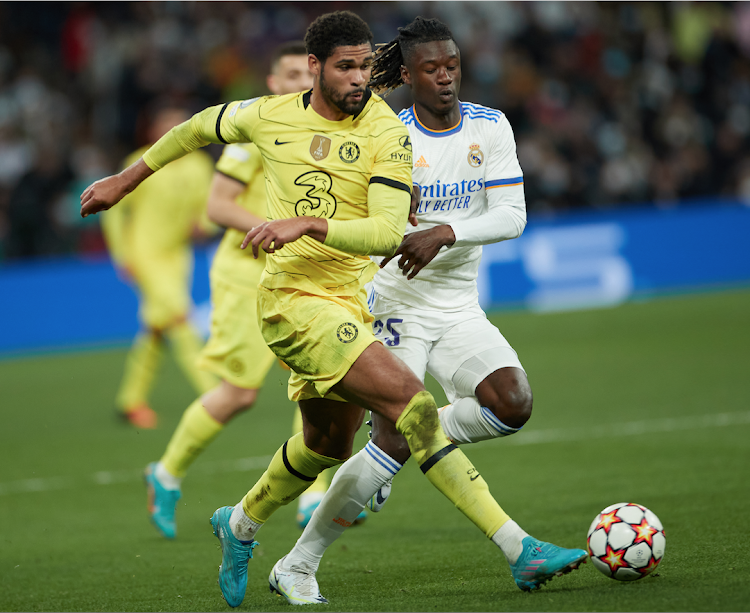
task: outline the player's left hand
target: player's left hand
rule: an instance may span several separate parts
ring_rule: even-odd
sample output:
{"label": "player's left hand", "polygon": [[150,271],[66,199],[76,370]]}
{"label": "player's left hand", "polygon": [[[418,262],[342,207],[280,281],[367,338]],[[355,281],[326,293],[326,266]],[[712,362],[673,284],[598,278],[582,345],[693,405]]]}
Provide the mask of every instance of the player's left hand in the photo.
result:
{"label": "player's left hand", "polygon": [[267,253],[272,253],[283,248],[285,244],[293,242],[305,235],[309,235],[322,243],[325,238],[327,230],[327,220],[302,216],[288,219],[275,220],[261,224],[248,232],[241,246],[242,249],[246,249],[248,245],[252,244],[253,257],[258,259],[260,248]]}
{"label": "player's left hand", "polygon": [[455,243],[455,235],[450,225],[442,225],[423,231],[407,234],[393,256],[384,259],[380,264],[380,268],[385,267],[389,261],[400,255],[398,265],[408,280],[412,279],[428,264],[433,260],[443,246]]}

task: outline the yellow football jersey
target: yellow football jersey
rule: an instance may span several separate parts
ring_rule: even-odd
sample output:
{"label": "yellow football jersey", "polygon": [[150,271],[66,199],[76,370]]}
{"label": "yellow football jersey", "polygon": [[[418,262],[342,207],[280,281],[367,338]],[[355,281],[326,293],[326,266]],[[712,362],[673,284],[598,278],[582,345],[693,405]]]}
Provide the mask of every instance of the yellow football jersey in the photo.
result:
{"label": "yellow football jersey", "polygon": [[[360,220],[369,217],[368,192],[371,183],[379,183],[411,193],[411,152],[407,129],[383,100],[368,90],[368,99],[362,111],[341,121],[330,121],[316,113],[310,103],[311,92],[281,96],[271,96],[225,105],[215,124],[216,136],[226,142],[254,142],[263,157],[269,219],[283,219],[298,216],[313,216],[338,221]],[[305,236],[268,256],[261,284],[269,289],[293,288],[317,295],[355,295],[373,276],[379,268],[365,255],[353,255]],[[396,231],[394,249],[402,238],[408,212],[408,203],[405,211],[392,211]]]}
{"label": "yellow football jersey", "polygon": [[[130,260],[136,259],[143,262],[166,255],[173,257],[177,252],[189,250],[193,228],[198,225],[211,229],[205,214],[206,203],[214,168],[213,159],[206,152],[197,151],[178,160],[167,168],[144,181],[116,207],[101,216],[105,238],[113,258],[120,265],[127,265]],[[147,148],[136,150],[124,161],[125,168],[140,158]]]}
{"label": "yellow football jersey", "polygon": [[[233,144],[225,147],[216,165],[216,171],[243,183],[246,187],[237,200],[238,204],[261,219],[266,219],[266,189],[261,154],[253,143],[246,144]],[[266,254],[261,251],[257,260],[253,256],[250,249],[243,251],[240,247],[246,233],[233,228],[228,228],[218,248],[212,264],[212,274],[217,274],[226,281],[243,286],[257,287],[261,275],[265,266]]]}

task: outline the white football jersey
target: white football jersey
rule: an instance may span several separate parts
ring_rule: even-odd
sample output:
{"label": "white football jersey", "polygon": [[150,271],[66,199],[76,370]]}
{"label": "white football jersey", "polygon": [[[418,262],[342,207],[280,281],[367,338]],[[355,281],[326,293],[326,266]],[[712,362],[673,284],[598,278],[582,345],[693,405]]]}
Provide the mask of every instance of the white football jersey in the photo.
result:
{"label": "white football jersey", "polygon": [[398,256],[377,273],[373,281],[374,288],[379,294],[411,306],[439,310],[459,310],[478,301],[477,278],[482,249],[481,245],[517,237],[523,230],[526,221],[522,171],[517,158],[513,132],[504,114],[499,111],[476,104],[460,102],[461,119],[455,127],[442,131],[430,130],[420,123],[413,106],[402,111],[398,116],[408,128],[412,145],[413,183],[420,186],[421,196],[417,212],[418,226],[407,225],[406,234],[446,224],[452,226],[457,242],[450,247],[443,247],[434,259],[411,280],[407,280],[398,266]]}

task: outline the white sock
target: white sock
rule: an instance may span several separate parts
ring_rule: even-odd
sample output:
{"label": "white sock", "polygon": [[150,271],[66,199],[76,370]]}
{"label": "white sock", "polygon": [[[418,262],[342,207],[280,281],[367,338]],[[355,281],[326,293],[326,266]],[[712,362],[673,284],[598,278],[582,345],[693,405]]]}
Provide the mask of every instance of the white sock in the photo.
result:
{"label": "white sock", "polygon": [[286,557],[284,564],[285,568],[297,567],[307,572],[315,572],[325,551],[353,522],[373,495],[403,467],[370,441],[365,448],[350,458],[337,471],[322,501],[313,514],[311,520],[294,547]]}
{"label": "white sock", "polygon": [[253,521],[245,514],[242,502],[241,500],[234,508],[229,520],[229,525],[235,537],[242,541],[252,541],[255,535],[262,525]]}
{"label": "white sock", "polygon": [[451,404],[439,410],[439,416],[442,427],[449,439],[457,444],[471,443],[510,435],[518,432],[521,428],[513,428],[504,424],[487,408],[480,405],[476,397],[466,397],[458,399]]}
{"label": "white sock", "polygon": [[157,462],[154,472],[156,478],[163,487],[170,490],[179,490],[181,486],[182,478],[173,475],[165,468],[161,462]]}
{"label": "white sock", "polygon": [[522,540],[529,534],[521,529],[515,521],[509,520],[493,535],[491,539],[501,550],[510,564],[515,564],[523,549]]}

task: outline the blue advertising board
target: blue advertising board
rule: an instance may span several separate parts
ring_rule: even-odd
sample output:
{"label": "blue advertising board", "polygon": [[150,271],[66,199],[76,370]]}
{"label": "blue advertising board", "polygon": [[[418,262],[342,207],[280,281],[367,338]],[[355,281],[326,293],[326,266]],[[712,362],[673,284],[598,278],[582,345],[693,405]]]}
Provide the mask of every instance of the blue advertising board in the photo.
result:
{"label": "blue advertising board", "polygon": [[[714,200],[665,209],[642,207],[606,212],[573,213],[551,219],[530,218],[524,234],[518,239],[485,246],[478,279],[481,305],[486,309],[523,308],[538,311],[590,308],[616,305],[632,298],[750,284],[750,208],[740,203]],[[138,330],[136,294],[122,281],[108,259],[69,258],[4,265],[0,270],[0,354],[126,343]],[[210,308],[208,270],[214,247],[196,250],[193,296],[197,308],[193,319],[205,332]]]}

